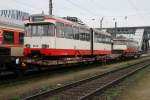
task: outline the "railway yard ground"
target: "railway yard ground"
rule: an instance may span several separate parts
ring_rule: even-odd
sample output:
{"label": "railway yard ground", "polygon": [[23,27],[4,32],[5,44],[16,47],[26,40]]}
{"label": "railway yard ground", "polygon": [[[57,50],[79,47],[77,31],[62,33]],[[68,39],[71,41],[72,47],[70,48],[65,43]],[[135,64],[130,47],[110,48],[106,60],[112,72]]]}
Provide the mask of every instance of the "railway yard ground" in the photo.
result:
{"label": "railway yard ground", "polygon": [[148,68],[147,68],[141,72],[137,75],[133,75],[136,76],[132,78],[129,80],[134,79],[134,83],[133,81],[130,85],[129,84],[123,92],[122,90],[122,92],[118,98],[118,100],[149,100],[150,96],[150,67]]}
{"label": "railway yard ground", "polygon": [[[150,9],[148,0],[144,0],[135,2],[135,0],[127,0],[119,2],[119,0],[113,1],[106,0],[102,2],[98,0],[83,0],[80,2],[73,0],[51,0],[43,1],[27,0],[22,2],[18,0],[10,1],[12,0],[1,0],[0,13],[0,100],[150,100],[150,24],[149,13],[147,13]],[[35,2],[37,6],[35,9]]]}
{"label": "railway yard ground", "polygon": [[[106,65],[100,65],[92,67],[87,67],[89,68],[83,67],[85,68],[79,68],[75,69],[71,68],[71,69],[64,72],[58,71],[58,74],[57,71],[51,73],[51,74],[44,76],[22,81],[10,83],[11,84],[6,84],[0,85],[0,100],[6,100],[10,99],[15,100],[29,96],[43,91],[47,91],[47,90],[56,88],[61,87],[68,84],[90,77],[108,72],[116,69],[128,66],[143,60],[144,59],[150,59],[149,57],[144,57],[146,58],[137,59],[114,64]],[[121,98],[117,100],[147,100],[149,99],[131,99],[129,94],[128,96],[128,92],[129,93],[133,94],[132,96],[133,97],[137,98],[135,97],[137,96],[133,96],[134,95],[140,96],[140,95],[137,94],[136,90],[138,91],[144,89],[143,91],[147,92],[149,91],[148,84],[149,86],[148,81],[147,79],[150,78],[150,75],[146,75],[148,74],[148,70],[150,71],[150,69],[148,66],[146,69],[144,69],[138,77],[137,75],[135,79],[134,77],[134,75],[130,77],[132,78],[126,79],[118,85],[116,87],[112,87],[110,90],[106,91],[106,94],[104,91],[104,95],[106,98],[103,100],[112,100],[108,98],[111,98],[115,100],[117,99],[115,98]],[[142,87],[141,82],[137,80],[140,79],[143,81],[145,81],[145,86],[146,87]],[[129,89],[125,90],[127,89],[121,88],[123,87],[128,87]],[[114,90],[117,95],[113,95],[114,92]],[[146,74],[145,79],[143,79],[141,78],[145,76]],[[58,69],[56,70],[60,70],[62,69]],[[135,81],[137,81],[136,83],[135,85]],[[130,82],[131,84],[130,86],[129,84]],[[147,89],[145,90],[144,88],[145,88]],[[130,92],[127,91],[130,90]],[[134,80],[132,79],[133,78],[134,78]],[[113,90],[113,93],[110,92],[112,92]],[[145,92],[144,94],[146,95]],[[107,96],[105,96],[106,95],[107,93]],[[90,66],[92,66],[91,64]],[[145,72],[145,70],[147,71]],[[128,84],[126,84],[127,82]]]}
{"label": "railway yard ground", "polygon": [[99,100],[149,100],[150,96],[149,93],[150,95],[150,66],[148,66],[148,67],[129,77],[118,84],[114,86],[113,86],[107,90],[102,94],[100,95],[102,99]]}

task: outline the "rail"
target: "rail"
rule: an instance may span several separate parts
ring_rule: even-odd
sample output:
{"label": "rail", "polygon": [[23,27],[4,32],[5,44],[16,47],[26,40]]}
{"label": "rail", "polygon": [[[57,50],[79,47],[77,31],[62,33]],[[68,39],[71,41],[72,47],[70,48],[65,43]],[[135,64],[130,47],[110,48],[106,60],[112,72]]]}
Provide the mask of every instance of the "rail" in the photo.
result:
{"label": "rail", "polygon": [[118,82],[119,81],[131,75],[141,69],[146,67],[146,66],[150,65],[150,64],[149,60],[145,60],[147,61],[139,62],[139,63],[115,70],[101,74],[102,75],[97,75],[83,80],[77,81],[79,82],[72,83],[68,85],[61,87],[58,88],[53,90],[49,90],[45,92],[44,92],[34,95],[24,98],[22,99],[25,100],[43,100],[48,98],[54,100],[52,99],[61,100],[86,100],[90,98],[96,94],[98,92],[102,91],[111,85]]}

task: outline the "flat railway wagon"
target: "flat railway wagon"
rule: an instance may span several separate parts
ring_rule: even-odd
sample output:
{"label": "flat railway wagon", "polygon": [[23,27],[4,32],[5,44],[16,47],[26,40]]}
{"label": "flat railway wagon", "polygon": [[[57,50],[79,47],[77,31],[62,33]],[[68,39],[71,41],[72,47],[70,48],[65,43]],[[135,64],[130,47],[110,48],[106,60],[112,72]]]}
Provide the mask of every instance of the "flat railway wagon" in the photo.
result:
{"label": "flat railway wagon", "polygon": [[25,62],[25,63],[29,64],[46,65],[55,65],[60,64],[75,63],[80,62],[91,61],[102,58],[106,55],[108,55],[112,53],[112,45],[111,36],[109,33],[105,33],[101,31],[94,29],[90,28],[82,23],[78,21],[78,19],[73,17],[61,18],[53,16],[43,15],[31,15],[25,22],[25,27],[24,48],[24,54],[27,58]]}
{"label": "flat railway wagon", "polygon": [[24,31],[23,27],[19,27],[11,26],[7,27],[5,26],[0,26],[0,72],[7,71],[13,71],[17,69],[15,65],[15,62],[16,58],[22,57],[23,55],[23,43]]}

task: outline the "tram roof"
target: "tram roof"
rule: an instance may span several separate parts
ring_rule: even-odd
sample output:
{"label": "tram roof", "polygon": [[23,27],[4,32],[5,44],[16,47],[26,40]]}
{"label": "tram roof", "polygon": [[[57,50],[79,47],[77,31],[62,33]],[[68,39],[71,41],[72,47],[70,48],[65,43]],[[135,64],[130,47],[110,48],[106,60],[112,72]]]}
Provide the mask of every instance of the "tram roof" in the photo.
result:
{"label": "tram roof", "polygon": [[95,32],[109,36],[111,36],[111,34],[107,32],[105,32],[101,30],[97,29],[93,29]]}
{"label": "tram roof", "polygon": [[91,28],[87,26],[87,25],[75,22],[65,19],[64,18],[52,15],[38,14],[32,14],[34,15],[30,15],[30,17],[38,16],[42,16],[48,18],[54,18],[56,20],[62,21],[62,22],[70,24],[81,27],[81,29],[84,25],[85,28]]}

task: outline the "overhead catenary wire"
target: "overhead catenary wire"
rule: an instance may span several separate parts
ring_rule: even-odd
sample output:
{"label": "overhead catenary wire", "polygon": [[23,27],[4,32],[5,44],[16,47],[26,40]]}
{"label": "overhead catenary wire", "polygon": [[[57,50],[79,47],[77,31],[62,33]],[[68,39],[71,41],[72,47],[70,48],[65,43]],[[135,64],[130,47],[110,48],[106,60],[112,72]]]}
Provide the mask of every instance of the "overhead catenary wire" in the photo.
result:
{"label": "overhead catenary wire", "polygon": [[[133,8],[134,10],[135,8],[136,12],[138,12],[138,13],[132,14],[118,15],[114,16],[108,15],[103,15],[97,14],[90,10],[74,2],[70,0],[65,0],[67,1],[74,6],[79,8],[84,11],[92,15],[102,17],[112,17],[110,18],[119,17],[123,17],[123,18],[127,16],[129,17],[130,16],[145,15],[150,15],[150,12],[143,13],[139,13],[138,11],[139,10],[132,4],[134,3],[130,3],[130,4]],[[131,2],[129,0],[127,1]],[[76,1],[78,2],[79,0]]]}
{"label": "overhead catenary wire", "polygon": [[88,13],[92,15],[98,16],[100,15],[93,13],[95,12],[88,10],[90,9],[85,8],[74,2],[70,0],[65,0],[67,1],[74,6],[81,9],[82,10],[83,10]]}
{"label": "overhead catenary wire", "polygon": [[[121,18],[125,18],[126,15],[128,19],[129,18],[133,16],[139,16],[140,20],[144,23],[149,23],[143,19],[144,15],[150,15],[150,12],[139,12],[139,10],[136,6],[135,3],[132,2],[132,0],[128,0],[128,2],[136,12],[137,13],[131,14],[133,13],[122,15],[114,15],[110,16],[112,15],[108,15],[102,14],[104,15],[95,12],[93,11],[89,8],[85,6],[81,5],[83,3],[79,0],[75,1],[71,0],[66,0],[66,1],[75,7],[79,9],[77,13],[78,13],[82,16],[79,17],[84,17],[83,15],[87,13],[88,15],[89,13],[89,16],[85,16],[89,18],[90,21],[92,18],[98,19],[103,17],[106,18],[119,18],[117,19]],[[43,8],[39,6],[34,6],[31,4],[30,3],[18,0],[13,0],[15,3],[20,5],[24,6],[24,8],[26,7],[30,9],[32,9],[32,11],[38,10],[41,11],[43,10]],[[66,9],[70,8],[70,9],[72,8],[65,5],[61,5],[64,6],[63,8],[66,7]],[[62,10],[62,7],[61,9],[59,8],[56,9],[59,10],[59,9]],[[61,10],[60,14],[62,12]],[[94,2],[90,2],[92,3]],[[95,4],[91,4],[93,5]],[[58,15],[60,15],[59,13]]]}
{"label": "overhead catenary wire", "polygon": [[147,23],[143,18],[141,14],[140,15],[139,10],[136,6],[132,1],[133,0],[127,0],[128,2],[136,12],[136,15],[140,18],[142,22],[145,22],[143,24]]}
{"label": "overhead catenary wire", "polygon": [[[112,17],[112,18],[116,17],[120,17],[131,16],[144,15],[150,15],[150,12],[142,13],[129,14],[127,15],[128,14],[124,15],[119,15],[117,16],[118,15],[114,16],[109,15],[111,16],[107,15],[103,15],[95,14],[93,11],[91,11],[88,9],[84,7],[83,7],[76,3],[70,0],[65,0],[67,1],[73,5],[74,6],[79,8],[87,13],[91,14],[95,16],[96,15],[96,16],[105,17]],[[42,10],[42,7],[33,6],[33,5],[23,2],[19,0],[12,0],[16,2],[15,3],[28,7],[30,7],[31,9],[38,10],[36,9]],[[138,10],[134,5],[132,1],[128,0],[128,1],[133,8],[136,9],[136,13]]]}
{"label": "overhead catenary wire", "polygon": [[41,10],[43,9],[36,6],[31,5],[28,3],[23,2],[20,0],[13,0],[15,3],[29,8],[36,10],[39,9],[37,10]]}

